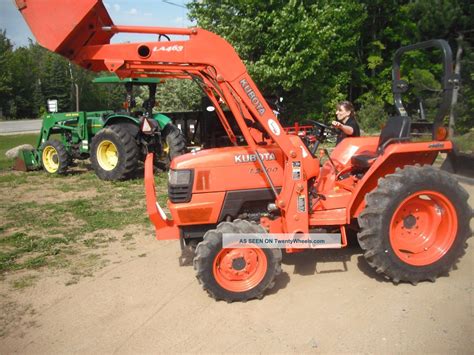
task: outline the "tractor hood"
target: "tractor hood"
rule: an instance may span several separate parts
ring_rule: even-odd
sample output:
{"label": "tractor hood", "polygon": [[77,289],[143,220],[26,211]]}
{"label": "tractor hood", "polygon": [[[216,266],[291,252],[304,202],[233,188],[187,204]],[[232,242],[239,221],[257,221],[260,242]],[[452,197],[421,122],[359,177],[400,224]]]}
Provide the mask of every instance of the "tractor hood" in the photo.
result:
{"label": "tractor hood", "polygon": [[[193,170],[194,182],[193,192],[211,192],[270,188],[269,184],[255,154],[246,146],[231,147],[208,149],[194,153],[190,153],[177,157],[172,161],[171,169],[176,170]],[[258,152],[267,172],[275,186],[282,186],[283,174],[283,155],[281,150],[275,145],[269,146],[260,146]]]}
{"label": "tractor hood", "polygon": [[[174,159],[171,165],[172,169],[214,168],[219,167],[236,167],[242,165],[254,165],[259,168],[259,164],[255,155],[249,147],[245,146],[240,146],[238,147],[231,147],[207,149],[182,155]],[[265,165],[268,162],[277,162],[280,167],[283,163],[283,155],[280,149],[275,145],[270,145],[272,146],[259,147],[259,154]]]}

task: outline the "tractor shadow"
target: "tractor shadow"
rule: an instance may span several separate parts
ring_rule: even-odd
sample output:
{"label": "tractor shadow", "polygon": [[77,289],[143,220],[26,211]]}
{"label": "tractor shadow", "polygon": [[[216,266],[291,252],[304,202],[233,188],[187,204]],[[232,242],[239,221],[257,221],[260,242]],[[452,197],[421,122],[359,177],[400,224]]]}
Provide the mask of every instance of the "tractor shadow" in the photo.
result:
{"label": "tractor shadow", "polygon": [[386,278],[381,274],[376,273],[375,269],[371,267],[365,259],[363,255],[360,255],[357,259],[357,267],[367,276],[379,282],[384,283],[393,283],[392,281]]}
{"label": "tractor shadow", "polygon": [[93,172],[92,166],[89,161],[82,161],[78,162],[74,162],[69,165],[67,170],[65,174],[67,176],[79,176],[87,173],[92,171]]}
{"label": "tractor shadow", "polygon": [[192,267],[193,265],[193,260],[195,256],[195,254],[194,249],[187,246],[181,249],[181,255],[180,255],[178,260],[180,268],[181,267]]}
{"label": "tractor shadow", "polygon": [[[314,250],[308,249],[302,252],[290,254],[284,252],[282,262],[283,265],[293,266],[292,274],[307,276],[318,274],[322,274],[347,272],[351,266],[355,264],[359,270],[369,277],[379,282],[391,282],[382,275],[377,274],[373,268],[368,264],[363,255],[363,251],[360,247],[355,233],[348,235],[348,246],[342,249],[320,249]],[[356,258],[356,263],[351,259]]]}
{"label": "tractor shadow", "polygon": [[348,263],[351,261],[352,255],[359,254],[363,251],[357,248],[347,247],[348,248],[335,250],[334,249],[304,250],[305,251],[290,254],[284,253],[282,261],[283,265],[293,266],[292,274],[304,276],[309,276],[317,274],[335,273],[348,271]]}

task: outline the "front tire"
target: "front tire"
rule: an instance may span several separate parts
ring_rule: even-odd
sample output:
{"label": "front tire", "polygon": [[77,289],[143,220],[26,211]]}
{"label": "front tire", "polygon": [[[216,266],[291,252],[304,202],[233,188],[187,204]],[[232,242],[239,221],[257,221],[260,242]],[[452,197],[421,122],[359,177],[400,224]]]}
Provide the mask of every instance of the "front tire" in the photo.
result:
{"label": "front tire", "polygon": [[408,166],[403,169],[397,169],[395,173],[380,179],[377,188],[366,196],[366,207],[358,218],[361,231],[358,235],[359,244],[365,252],[364,257],[377,273],[382,273],[394,282],[407,281],[415,284],[420,281],[427,280],[435,281],[437,277],[450,271],[465,251],[467,238],[471,236],[470,226],[471,210],[467,202],[469,196],[452,175],[429,166]]}
{"label": "front tire", "polygon": [[236,220],[232,222],[222,222],[215,230],[211,230],[206,233],[202,242],[197,245],[194,266],[197,278],[209,295],[217,300],[224,300],[228,302],[239,301],[244,301],[255,298],[262,298],[266,290],[274,286],[276,276],[280,274],[282,255],[280,249],[244,248],[238,248],[222,249],[222,233],[240,233],[245,234],[266,233],[262,226],[242,220]]}
{"label": "front tire", "polygon": [[65,174],[69,165],[71,160],[69,155],[64,145],[60,142],[56,140],[47,140],[41,147],[41,161],[42,165],[46,172],[53,174]]}
{"label": "front tire", "polygon": [[125,125],[117,124],[103,128],[92,138],[90,158],[92,166],[97,176],[103,180],[123,180],[131,177],[138,167],[139,155],[139,151],[137,143],[131,133],[127,130]]}

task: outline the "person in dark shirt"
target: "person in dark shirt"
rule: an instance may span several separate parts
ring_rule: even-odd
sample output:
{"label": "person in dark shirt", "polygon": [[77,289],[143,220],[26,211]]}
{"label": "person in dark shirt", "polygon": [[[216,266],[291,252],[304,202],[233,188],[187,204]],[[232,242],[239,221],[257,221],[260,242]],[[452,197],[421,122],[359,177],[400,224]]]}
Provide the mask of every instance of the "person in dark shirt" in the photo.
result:
{"label": "person in dark shirt", "polygon": [[342,101],[337,104],[336,109],[336,114],[337,120],[332,122],[332,126],[338,130],[336,145],[338,145],[344,138],[349,137],[360,137],[360,129],[357,122],[355,118],[355,111],[353,106],[351,102],[347,101]]}

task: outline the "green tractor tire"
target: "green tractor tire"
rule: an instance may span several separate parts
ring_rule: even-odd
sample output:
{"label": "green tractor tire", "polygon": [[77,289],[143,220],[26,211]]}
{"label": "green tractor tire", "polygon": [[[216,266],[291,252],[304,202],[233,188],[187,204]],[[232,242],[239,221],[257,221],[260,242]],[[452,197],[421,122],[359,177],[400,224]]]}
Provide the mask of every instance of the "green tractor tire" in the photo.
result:
{"label": "green tractor tire", "polygon": [[93,168],[97,176],[103,180],[123,180],[132,177],[138,167],[139,157],[139,148],[135,139],[125,125],[119,124],[116,124],[106,127],[99,131],[93,138],[91,144],[90,160]]}
{"label": "green tractor tire", "polygon": [[40,149],[41,153],[41,163],[45,171],[51,174],[65,174],[69,165],[70,165],[71,159],[64,145],[60,142],[56,140],[49,140],[42,144]]}
{"label": "green tractor tire", "polygon": [[161,133],[163,150],[163,154],[162,155],[167,165],[171,162],[171,160],[178,156],[186,153],[186,140],[180,129],[173,124],[169,122],[164,128]]}

